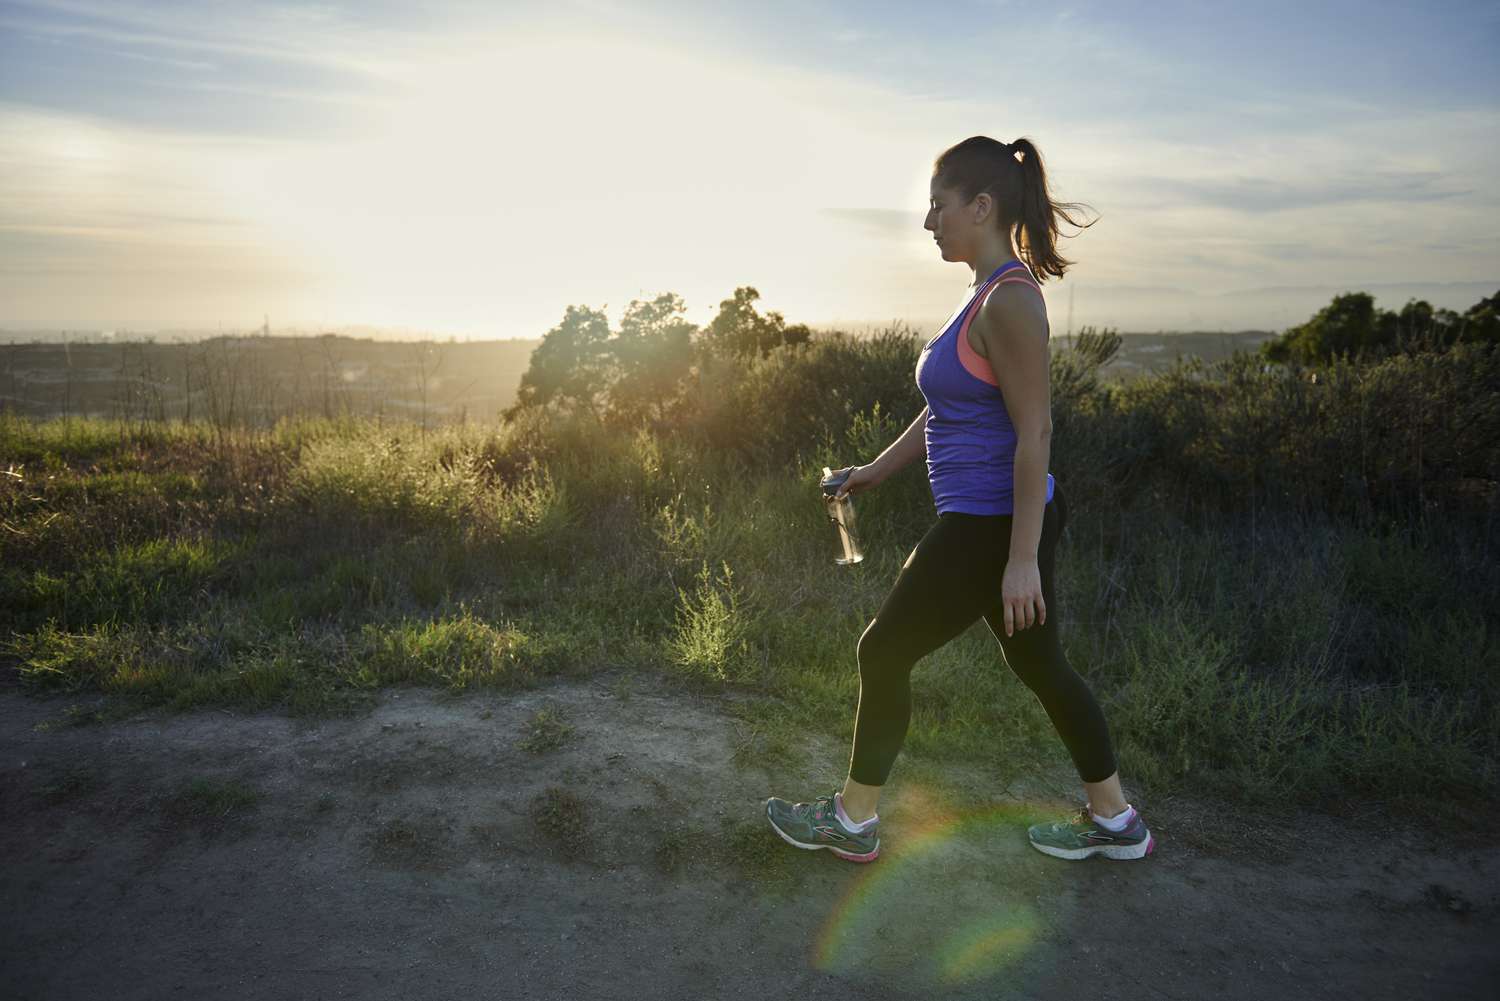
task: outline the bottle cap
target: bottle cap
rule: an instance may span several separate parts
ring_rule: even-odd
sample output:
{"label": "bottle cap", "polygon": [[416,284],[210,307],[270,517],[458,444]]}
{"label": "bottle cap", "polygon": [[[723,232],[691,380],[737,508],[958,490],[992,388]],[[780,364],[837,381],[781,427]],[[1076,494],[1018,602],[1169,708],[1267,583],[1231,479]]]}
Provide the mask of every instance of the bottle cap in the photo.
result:
{"label": "bottle cap", "polygon": [[826,477],[821,482],[822,490],[825,496],[831,497],[836,495],[849,476],[852,471],[852,468]]}

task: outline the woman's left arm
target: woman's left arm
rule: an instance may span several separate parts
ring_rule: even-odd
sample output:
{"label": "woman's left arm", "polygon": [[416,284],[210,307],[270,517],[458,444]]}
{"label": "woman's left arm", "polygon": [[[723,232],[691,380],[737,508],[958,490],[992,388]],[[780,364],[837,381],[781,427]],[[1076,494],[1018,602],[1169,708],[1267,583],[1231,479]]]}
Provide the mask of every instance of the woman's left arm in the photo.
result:
{"label": "woman's left arm", "polygon": [[996,378],[1017,435],[1013,469],[1014,505],[1011,542],[1003,586],[1006,633],[1046,621],[1037,557],[1045,506],[1051,435],[1048,325],[1044,302],[1034,289],[1013,284],[994,288],[978,311],[973,326]]}

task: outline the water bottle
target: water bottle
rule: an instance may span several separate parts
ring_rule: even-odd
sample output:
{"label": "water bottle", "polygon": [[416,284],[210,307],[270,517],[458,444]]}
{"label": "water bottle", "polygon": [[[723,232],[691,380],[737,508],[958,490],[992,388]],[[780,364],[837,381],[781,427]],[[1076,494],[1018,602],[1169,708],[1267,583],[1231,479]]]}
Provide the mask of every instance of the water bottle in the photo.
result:
{"label": "water bottle", "polygon": [[848,477],[853,468],[834,475],[829,467],[824,467],[821,484],[824,500],[830,519],[836,526],[840,545],[839,554],[834,561],[841,566],[858,563],[864,558],[854,533],[854,510],[851,497],[846,496],[841,500],[836,499],[837,493]]}

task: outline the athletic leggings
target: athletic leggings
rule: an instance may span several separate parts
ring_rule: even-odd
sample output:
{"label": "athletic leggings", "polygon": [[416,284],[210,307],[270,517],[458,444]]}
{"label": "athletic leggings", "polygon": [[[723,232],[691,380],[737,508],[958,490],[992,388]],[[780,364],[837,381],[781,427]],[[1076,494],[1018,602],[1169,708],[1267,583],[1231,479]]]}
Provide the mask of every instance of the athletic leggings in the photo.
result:
{"label": "athletic leggings", "polygon": [[1059,535],[1067,520],[1067,507],[1059,484],[1055,483],[1053,500],[1045,506],[1038,561],[1047,622],[1005,634],[1001,585],[1009,551],[1012,516],[943,513],[916,546],[857,646],[860,688],[850,772],[856,783],[884,785],[905,737],[911,717],[910,674],[917,661],[959,635],[982,616],[998,641],[1007,664],[1038,698],[1069,751],[1083,782],[1100,782],[1115,773],[1117,767],[1105,719],[1088,685],[1069,665],[1059,640],[1060,618],[1055,589],[1055,553]]}

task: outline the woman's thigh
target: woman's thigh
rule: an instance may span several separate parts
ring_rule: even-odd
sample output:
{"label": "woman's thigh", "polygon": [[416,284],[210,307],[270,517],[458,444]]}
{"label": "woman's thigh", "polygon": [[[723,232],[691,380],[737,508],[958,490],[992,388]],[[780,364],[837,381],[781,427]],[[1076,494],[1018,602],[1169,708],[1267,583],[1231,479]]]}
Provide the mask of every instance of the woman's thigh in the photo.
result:
{"label": "woman's thigh", "polygon": [[979,619],[1000,596],[1006,549],[1009,539],[1008,526],[995,519],[966,516],[940,516],[912,551],[862,640],[901,650],[906,657],[916,659],[950,641]]}

